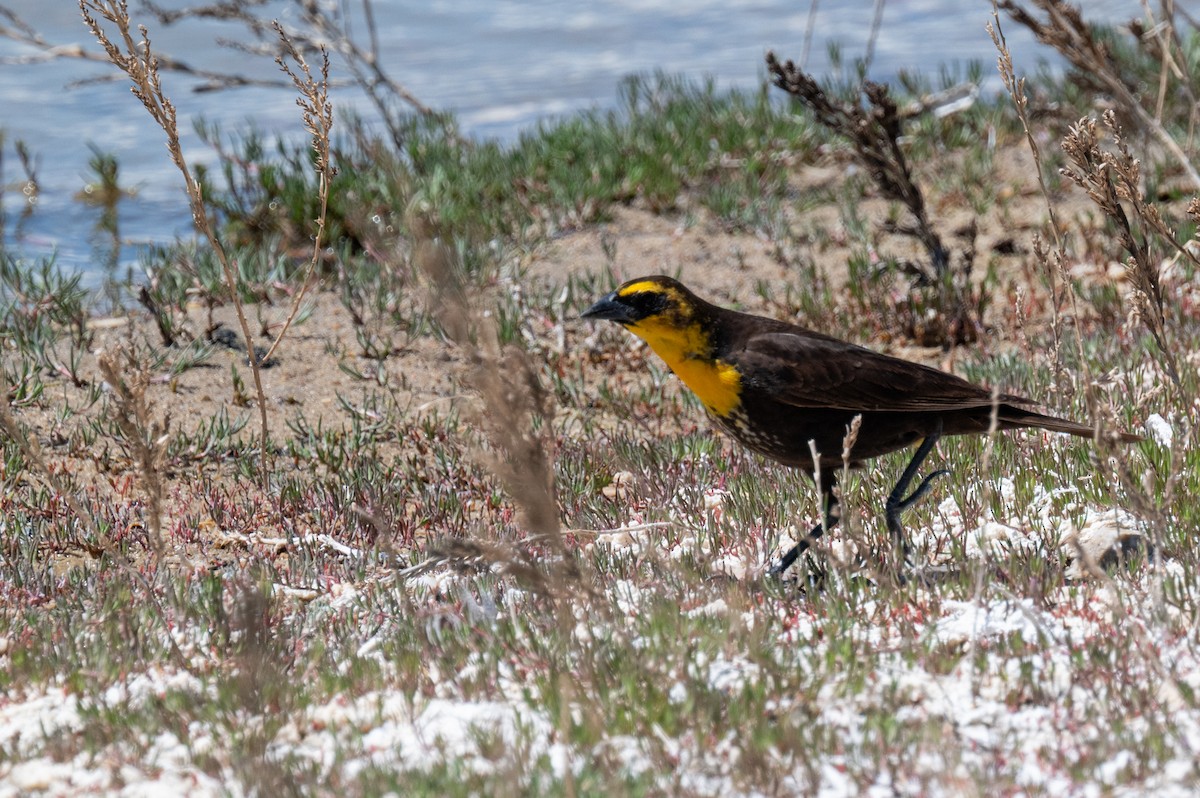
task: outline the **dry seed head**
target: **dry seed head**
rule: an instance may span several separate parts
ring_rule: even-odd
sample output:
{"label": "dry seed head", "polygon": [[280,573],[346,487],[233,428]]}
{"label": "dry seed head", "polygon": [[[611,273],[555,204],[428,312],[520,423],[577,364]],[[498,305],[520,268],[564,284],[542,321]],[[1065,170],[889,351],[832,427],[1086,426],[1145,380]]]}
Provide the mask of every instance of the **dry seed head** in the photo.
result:
{"label": "dry seed head", "polygon": [[[1187,216],[1200,225],[1200,197],[1193,197],[1190,201],[1186,209]],[[1200,239],[1200,228],[1197,229],[1196,237]]]}

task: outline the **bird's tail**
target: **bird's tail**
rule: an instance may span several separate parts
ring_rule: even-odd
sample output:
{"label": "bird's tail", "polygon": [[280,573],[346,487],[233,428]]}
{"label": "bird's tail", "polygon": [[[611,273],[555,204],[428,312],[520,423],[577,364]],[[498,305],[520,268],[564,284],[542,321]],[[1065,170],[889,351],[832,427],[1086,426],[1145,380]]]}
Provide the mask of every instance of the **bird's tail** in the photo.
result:
{"label": "bird's tail", "polygon": [[[1010,406],[1001,406],[999,417],[1000,424],[1012,427],[1034,427],[1089,438],[1096,438],[1096,428],[1066,419]],[[1143,440],[1143,437],[1135,434],[1104,429],[1101,433],[1102,437],[1124,443],[1133,443]]]}

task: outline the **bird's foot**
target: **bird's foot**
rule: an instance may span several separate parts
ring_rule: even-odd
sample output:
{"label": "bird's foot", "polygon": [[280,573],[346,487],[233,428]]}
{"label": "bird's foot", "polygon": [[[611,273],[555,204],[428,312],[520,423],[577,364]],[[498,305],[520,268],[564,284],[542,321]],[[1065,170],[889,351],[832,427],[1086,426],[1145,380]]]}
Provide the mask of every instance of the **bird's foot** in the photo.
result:
{"label": "bird's foot", "polygon": [[902,495],[907,484],[898,484],[885,502],[885,517],[887,527],[892,539],[898,561],[897,567],[892,569],[894,578],[902,581],[901,570],[910,567],[910,547],[901,522],[901,514],[925,497],[931,491],[933,481],[939,477],[949,475],[950,471],[946,469],[939,469],[926,476],[912,493],[906,497]]}
{"label": "bird's foot", "polygon": [[[902,490],[894,490],[888,497],[885,504],[885,513],[889,529],[899,525],[899,515],[908,509],[925,497],[931,491],[933,479],[951,474],[948,469],[939,469],[926,476],[909,496],[903,497]],[[897,488],[906,487],[898,485]]]}

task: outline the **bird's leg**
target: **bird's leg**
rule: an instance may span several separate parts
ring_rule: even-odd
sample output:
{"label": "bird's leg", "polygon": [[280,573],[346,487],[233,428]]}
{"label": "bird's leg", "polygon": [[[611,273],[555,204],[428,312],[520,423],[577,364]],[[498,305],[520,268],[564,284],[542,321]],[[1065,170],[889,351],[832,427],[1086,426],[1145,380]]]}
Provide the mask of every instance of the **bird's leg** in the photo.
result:
{"label": "bird's leg", "polygon": [[823,522],[818,524],[803,538],[781,557],[779,561],[769,569],[768,574],[772,576],[781,576],[798,558],[802,554],[811,547],[814,541],[837,525],[840,517],[840,510],[838,501],[833,492],[836,481],[830,473],[821,480],[822,498]]}
{"label": "bird's leg", "polygon": [[907,562],[909,553],[909,545],[900,521],[900,514],[923,498],[930,491],[932,481],[937,477],[949,474],[949,470],[941,469],[926,476],[912,493],[906,497],[909,485],[916,476],[917,472],[942,435],[942,426],[940,418],[935,430],[925,437],[887,498],[885,505],[885,515],[887,526],[895,547],[902,557],[902,562]]}

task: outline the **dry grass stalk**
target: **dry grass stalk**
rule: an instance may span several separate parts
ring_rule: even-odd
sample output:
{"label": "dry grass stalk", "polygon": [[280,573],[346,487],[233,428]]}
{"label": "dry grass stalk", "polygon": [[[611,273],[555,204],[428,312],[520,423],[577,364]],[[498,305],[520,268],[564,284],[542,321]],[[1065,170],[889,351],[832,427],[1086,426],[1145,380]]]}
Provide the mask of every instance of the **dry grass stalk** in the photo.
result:
{"label": "dry grass stalk", "polygon": [[[1007,12],[1012,19],[1032,31],[1039,41],[1055,49],[1081,74],[1094,83],[1115,101],[1123,114],[1134,120],[1159,141],[1186,175],[1194,190],[1200,190],[1200,174],[1185,151],[1164,126],[1159,118],[1144,107],[1138,99],[1137,92],[1120,73],[1105,44],[1097,38],[1091,26],[1084,21],[1080,9],[1060,0],[1034,0],[1034,5],[1045,13],[1045,20],[1040,19],[1012,0],[1000,0],[997,6]],[[1164,60],[1164,75],[1169,62]]]}
{"label": "dry grass stalk", "polygon": [[[172,159],[184,178],[195,225],[200,232],[209,242],[221,265],[224,279],[237,315],[253,377],[259,409],[261,454],[264,466],[267,454],[268,425],[265,393],[262,382],[260,360],[256,357],[253,336],[239,295],[237,278],[229,257],[214,230],[204,204],[201,188],[187,166],[179,140],[175,108],[162,89],[157,55],[152,51],[147,28],[138,26],[140,39],[134,40],[126,0],[78,0],[84,21],[107,53],[110,61],[130,78],[132,91],[167,136],[167,147]],[[118,41],[114,42],[97,19],[97,15],[117,28]],[[265,466],[261,474],[266,478]]]}
{"label": "dry grass stalk", "polygon": [[[1055,384],[1060,394],[1073,393],[1072,380],[1065,367],[1062,355],[1063,337],[1063,320],[1061,309],[1065,302],[1069,302],[1072,315],[1078,319],[1077,296],[1067,268],[1069,259],[1062,233],[1063,228],[1055,209],[1056,205],[1046,184],[1041,150],[1034,132],[1029,113],[1029,102],[1025,90],[1025,78],[1017,78],[996,5],[994,1],[991,21],[986,26],[998,53],[998,70],[1023,128],[1030,151],[1035,163],[1038,183],[1045,205],[1050,223],[1050,234],[1055,242],[1052,250],[1038,233],[1033,236],[1033,252],[1047,277],[1051,292],[1051,313],[1052,357],[1055,373]],[[1093,382],[1086,358],[1079,358],[1080,366],[1084,373],[1085,383],[1090,386]],[[1090,390],[1088,394],[1091,414],[1098,418],[1100,409]],[[1073,328],[1076,350],[1082,352],[1083,348],[1078,325]]]}
{"label": "dry grass stalk", "polygon": [[1125,269],[1133,285],[1136,311],[1154,339],[1168,374],[1177,387],[1181,384],[1177,361],[1168,339],[1166,310],[1157,267],[1151,256],[1149,238],[1137,235],[1122,203],[1127,202],[1141,222],[1175,242],[1154,205],[1145,202],[1140,189],[1140,164],[1123,143],[1115,115],[1111,110],[1104,113],[1104,121],[1117,149],[1116,153],[1102,149],[1096,120],[1085,117],[1073,126],[1061,144],[1073,167],[1060,170],[1063,175],[1076,183],[1115,225],[1121,244],[1129,256]]}
{"label": "dry grass stalk", "polygon": [[[1077,168],[1060,170],[1088,192],[1090,198],[1116,223],[1123,245],[1130,254],[1130,267],[1139,306],[1151,304],[1150,317],[1165,327],[1165,311],[1157,274],[1148,257],[1147,245],[1134,237],[1120,200],[1128,200],[1138,216],[1155,220],[1149,225],[1162,234],[1166,229],[1156,210],[1149,211],[1138,189],[1138,164],[1120,141],[1115,119],[1109,111],[1105,120],[1117,141],[1118,154],[1101,151],[1094,120],[1082,119],[1063,142],[1064,149]],[[1060,342],[1057,286],[1060,280],[1075,312],[1076,294],[1065,269],[1067,255],[1052,202],[1044,180],[1040,150],[1030,124],[1023,79],[1017,80],[995,6],[988,28],[999,54],[999,70],[1025,131],[1029,147],[1038,166],[1038,178],[1049,216],[1056,247],[1051,252],[1040,238],[1035,236],[1034,253],[1051,278],[1052,289],[1056,292],[1053,320],[1056,350]],[[1148,480],[1139,486],[1132,461],[1126,458],[1116,467],[1116,476],[1139,517],[1150,520],[1158,591],[1161,596],[1162,572],[1160,566],[1165,510],[1173,500],[1180,467],[1181,453],[1175,452],[1162,503],[1151,500],[1150,471],[1141,475]],[[1117,585],[1083,548],[1077,537],[1069,539],[1088,574],[1108,587],[1114,609],[1135,632],[1138,643],[1146,643],[1141,619],[1132,616],[1122,599]],[[1153,646],[1137,647],[1150,668],[1169,682],[1160,659],[1153,652]],[[1090,410],[1099,427],[1102,410],[1095,392],[1089,389],[1086,394]],[[1098,474],[1110,471],[1102,456],[1103,448],[1090,452],[1091,463]],[[1088,387],[1094,384],[1087,366],[1087,358],[1079,358]],[[1162,350],[1169,359],[1168,369],[1175,370],[1173,352]],[[1076,346],[1083,351],[1078,326],[1074,327]],[[1060,382],[1066,377],[1056,355],[1057,372]],[[1167,235],[1174,247],[1182,249],[1172,235]],[[1103,447],[1104,437],[1097,435],[1097,446]],[[1200,201],[1196,201],[1197,216],[1200,216]]]}
{"label": "dry grass stalk", "polygon": [[890,563],[896,556],[889,543],[880,545],[878,541],[867,536],[864,527],[856,513],[848,512],[844,506],[846,490],[851,483],[853,452],[862,424],[862,414],[854,417],[848,426],[843,441],[842,460],[843,464],[841,476],[837,481],[838,503],[834,508],[834,515],[841,525],[843,540],[852,546],[858,554],[855,562],[851,562],[844,557],[838,556],[832,546],[827,546],[825,552],[828,561],[832,562],[841,572],[843,577],[848,579],[853,568],[864,570],[874,579],[883,578],[885,569],[879,568],[879,563]]}
{"label": "dry grass stalk", "polygon": [[1033,236],[1033,251],[1047,278],[1051,293],[1051,315],[1052,357],[1055,373],[1055,383],[1061,393],[1065,393],[1068,380],[1062,356],[1063,322],[1061,311],[1064,300],[1069,300],[1074,311],[1076,298],[1066,266],[1067,256],[1060,223],[1046,182],[1041,151],[1030,120],[1028,96],[1025,91],[1025,78],[1017,78],[995,2],[993,2],[992,21],[987,24],[986,28],[998,53],[998,70],[1006,90],[1013,102],[1015,111],[1021,123],[1029,149],[1035,164],[1037,181],[1048,214],[1050,233],[1054,240],[1054,250],[1050,250],[1039,234]]}
{"label": "dry grass stalk", "polygon": [[[169,415],[160,420],[155,418],[147,394],[152,375],[139,361],[131,347],[125,346],[114,352],[102,352],[98,359],[98,365],[102,375],[112,389],[116,411],[113,418],[136,466],[139,479],[146,494],[148,507],[147,518],[151,544],[157,554],[161,556],[164,550],[162,524],[164,489],[163,470],[169,439],[168,431],[170,423]],[[123,371],[129,378],[123,377]]]}
{"label": "dry grass stalk", "polygon": [[541,384],[535,367],[523,349],[500,344],[494,318],[473,308],[459,277],[459,269],[452,250],[436,236],[436,224],[415,210],[409,226],[419,238],[413,260],[432,283],[435,312],[448,336],[465,353],[469,366],[465,379],[481,398],[484,409],[477,420],[493,450],[485,461],[519,507],[530,536],[523,542],[545,545],[553,556],[539,567],[528,547],[474,541],[454,543],[439,556],[443,562],[471,560],[474,565],[487,561],[542,592],[556,596],[576,593],[579,574],[574,558],[569,555],[564,542],[554,490],[553,441],[549,431],[554,412],[554,400]]}
{"label": "dry grass stalk", "polygon": [[[127,74],[133,84],[132,90],[166,134],[168,151],[184,177],[196,227],[209,242],[221,265],[223,276],[237,315],[251,368],[259,412],[261,456],[265,464],[268,447],[267,405],[260,365],[273,356],[296,317],[304,298],[311,288],[320,256],[326,221],[330,184],[335,172],[331,162],[332,105],[329,101],[329,61],[327,52],[322,46],[316,49],[321,55],[320,79],[315,78],[305,58],[278,23],[273,24],[283,54],[275,59],[301,96],[296,101],[302,110],[305,127],[311,135],[318,174],[318,194],[320,207],[311,260],[307,265],[302,286],[293,299],[288,315],[266,353],[259,357],[256,353],[253,336],[237,286],[236,273],[206,211],[201,190],[187,166],[179,141],[175,108],[163,91],[159,74],[159,58],[151,49],[148,33],[144,26],[139,26],[140,40],[134,41],[126,0],[80,0],[81,13],[93,34],[104,48],[110,61]],[[119,36],[119,45],[112,40],[91,12],[116,26]]]}
{"label": "dry grass stalk", "polygon": [[313,254],[306,268],[301,289],[296,293],[285,321],[262,360],[266,362],[272,357],[297,315],[303,300],[312,286],[320,256],[326,224],[330,185],[336,171],[331,162],[331,145],[330,136],[333,125],[333,110],[328,98],[329,80],[329,57],[324,47],[320,48],[321,61],[320,80],[315,80],[305,58],[289,39],[279,22],[273,24],[288,57],[295,63],[299,73],[291,68],[282,55],[275,60],[283,72],[289,76],[300,95],[296,102],[303,112],[304,126],[311,136],[318,178],[318,196],[320,207],[313,243]]}
{"label": "dry grass stalk", "polygon": [[[1148,255],[1148,245],[1135,237],[1120,201],[1127,200],[1137,215],[1170,241],[1178,249],[1182,249],[1154,209],[1145,202],[1138,188],[1138,163],[1119,141],[1117,155],[1100,150],[1095,121],[1084,119],[1062,144],[1077,169],[1061,171],[1081,186],[1117,226],[1122,243],[1131,255],[1129,268],[1140,315],[1150,324],[1158,325],[1159,333],[1151,332],[1165,357],[1166,369],[1179,384],[1173,351],[1162,348],[1165,341],[1165,308],[1157,272]],[[1040,149],[1030,123],[1023,79],[1017,79],[995,7],[988,29],[999,54],[998,68],[1026,133],[1027,142],[1038,168],[1038,179],[1048,213],[1055,244],[1052,251],[1039,236],[1034,236],[1033,251],[1050,281],[1054,295],[1052,325],[1056,382],[1061,394],[1073,390],[1072,381],[1061,359],[1062,321],[1059,308],[1064,293],[1075,317],[1079,317],[1076,291],[1065,267],[1069,261],[1054,204],[1044,181]],[[1160,549],[1166,514],[1164,510],[1173,499],[1177,472],[1173,467],[1162,503],[1155,503],[1151,486],[1139,483],[1132,472],[1134,461],[1123,457],[1116,476],[1124,490],[1124,499],[1132,503],[1139,516],[1150,521],[1156,551]],[[1102,427],[1116,428],[1106,417],[1112,414],[1101,405],[1086,357],[1079,357],[1079,367],[1083,372],[1086,401],[1097,428],[1097,448],[1089,454],[1097,474],[1110,471],[1103,456],[1110,443],[1099,433]],[[1079,328],[1073,326],[1076,350],[1084,351]],[[1115,125],[1115,119],[1106,114],[1106,124]],[[985,469],[991,450],[990,442],[985,454]]]}
{"label": "dry grass stalk", "polygon": [[[1129,25],[1130,31],[1149,54],[1160,61],[1160,69],[1158,91],[1154,114],[1156,119],[1162,119],[1167,97],[1171,87],[1171,78],[1176,81],[1176,87],[1184,96],[1192,109],[1190,127],[1195,129],[1197,98],[1189,81],[1187,59],[1183,45],[1174,22],[1176,13],[1174,0],[1159,0],[1163,19],[1156,22],[1150,0],[1142,0],[1143,9],[1147,19],[1146,25],[1140,20],[1130,20]],[[1191,149],[1191,129],[1187,149]]]}

